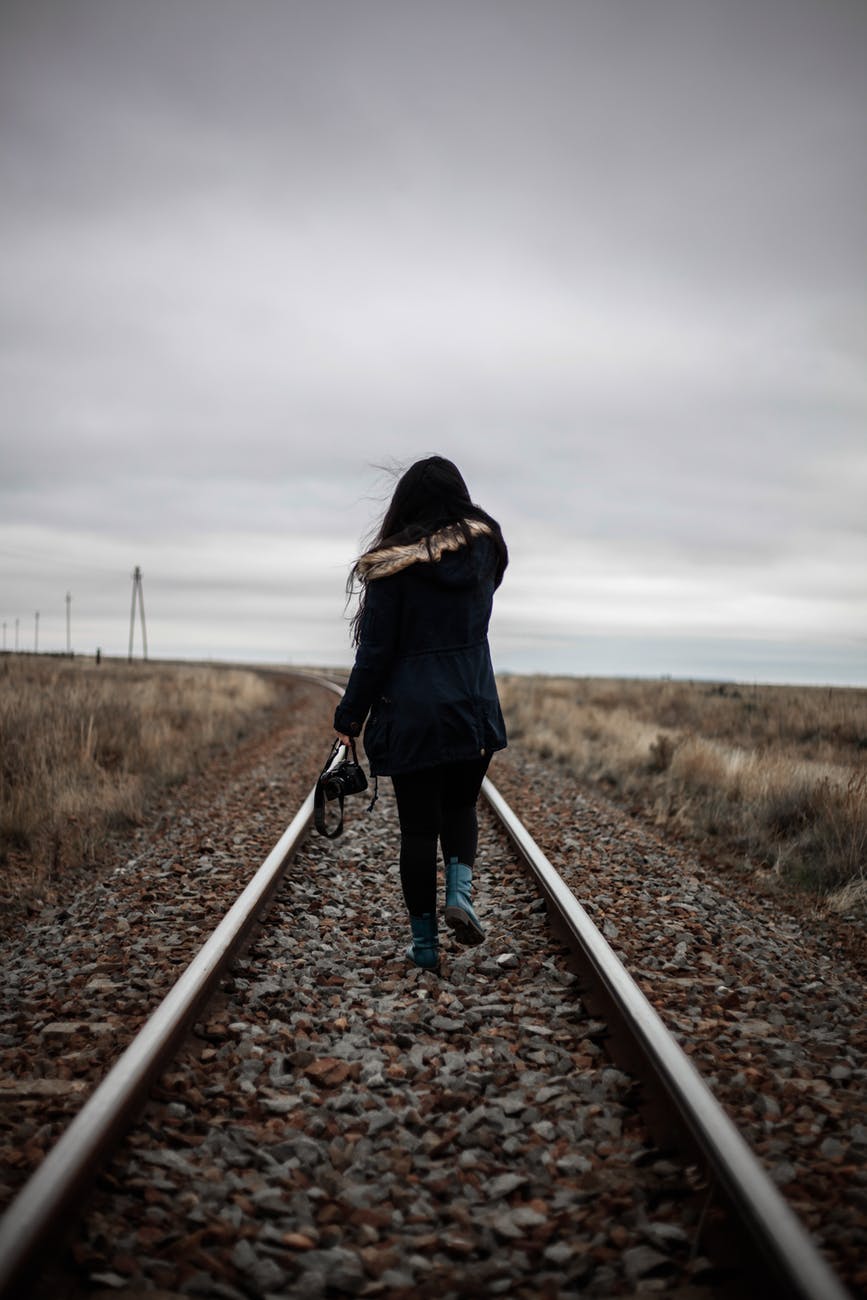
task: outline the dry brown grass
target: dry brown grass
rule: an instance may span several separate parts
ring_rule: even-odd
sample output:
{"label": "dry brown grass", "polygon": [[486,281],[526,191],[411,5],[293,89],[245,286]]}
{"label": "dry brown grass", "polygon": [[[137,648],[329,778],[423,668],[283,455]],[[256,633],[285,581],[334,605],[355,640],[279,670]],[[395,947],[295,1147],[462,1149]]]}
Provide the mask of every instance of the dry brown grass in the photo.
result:
{"label": "dry brown grass", "polygon": [[0,870],[6,898],[38,893],[60,872],[97,862],[108,833],[140,823],[152,797],[197,769],[215,746],[240,736],[249,720],[275,698],[273,685],[251,671],[182,665],[134,664],[6,655],[0,661]]}
{"label": "dry brown grass", "polygon": [[835,905],[863,896],[867,869],[867,690],[579,678],[507,677],[501,680],[501,697],[511,735],[542,756],[552,758],[681,833],[712,840],[759,867],[826,895],[845,888]]}

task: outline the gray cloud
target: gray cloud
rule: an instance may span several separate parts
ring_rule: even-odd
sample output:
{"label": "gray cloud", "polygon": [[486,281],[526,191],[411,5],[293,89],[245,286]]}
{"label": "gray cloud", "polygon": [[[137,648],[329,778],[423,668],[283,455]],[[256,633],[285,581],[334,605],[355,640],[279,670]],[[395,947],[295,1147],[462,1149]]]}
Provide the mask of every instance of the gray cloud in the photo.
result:
{"label": "gray cloud", "polygon": [[[618,629],[647,632],[647,608],[662,625],[742,635],[831,621],[837,636],[861,635],[863,611],[867,314],[862,297],[866,11],[842,0],[764,0],[717,5],[671,0],[647,10],[620,3],[469,3],[458,11],[398,2],[298,4],[33,0],[5,5],[0,20],[0,267],[5,289],[0,311],[0,601],[10,617],[73,554],[97,584],[107,564],[145,563],[168,597],[188,582],[187,619],[208,626],[211,564],[264,611],[281,578],[260,575],[261,555],[308,550],[308,577],[294,570],[293,625],[326,626],[327,614],[311,597],[318,580],[339,605],[343,571],[389,487],[372,466],[440,450],[460,461],[477,496],[504,519],[515,559],[499,605],[517,640],[520,617],[532,618],[541,664],[558,626],[585,633],[613,622],[592,585],[612,579]],[[172,624],[173,653],[202,643],[198,632],[184,641],[182,603]]]}

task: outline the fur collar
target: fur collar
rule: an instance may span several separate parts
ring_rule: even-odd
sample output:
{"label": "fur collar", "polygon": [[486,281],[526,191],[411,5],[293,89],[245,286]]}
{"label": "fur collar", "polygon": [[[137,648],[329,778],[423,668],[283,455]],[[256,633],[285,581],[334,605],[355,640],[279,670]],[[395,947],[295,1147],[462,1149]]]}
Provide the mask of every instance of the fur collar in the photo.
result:
{"label": "fur collar", "polygon": [[[460,525],[452,524],[423,539],[410,543],[388,547],[366,553],[358,559],[356,569],[359,577],[365,582],[392,575],[418,562],[438,562],[444,553],[456,551],[467,543]],[[481,520],[469,519],[464,522],[472,537],[491,534],[491,528]]]}

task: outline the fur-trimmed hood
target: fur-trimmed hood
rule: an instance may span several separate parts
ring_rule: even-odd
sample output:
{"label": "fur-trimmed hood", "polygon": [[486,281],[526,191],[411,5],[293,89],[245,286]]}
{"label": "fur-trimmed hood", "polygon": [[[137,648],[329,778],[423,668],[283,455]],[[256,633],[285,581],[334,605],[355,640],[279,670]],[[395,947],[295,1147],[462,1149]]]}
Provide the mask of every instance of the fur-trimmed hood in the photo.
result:
{"label": "fur-trimmed hood", "polygon": [[[387,547],[365,553],[357,560],[356,571],[360,579],[366,583],[389,576],[417,563],[427,564],[439,562],[446,553],[458,551],[466,545],[466,538],[461,524],[451,524],[426,538],[410,543]],[[463,523],[473,539],[483,535],[492,536],[492,529],[482,520],[468,519]]]}

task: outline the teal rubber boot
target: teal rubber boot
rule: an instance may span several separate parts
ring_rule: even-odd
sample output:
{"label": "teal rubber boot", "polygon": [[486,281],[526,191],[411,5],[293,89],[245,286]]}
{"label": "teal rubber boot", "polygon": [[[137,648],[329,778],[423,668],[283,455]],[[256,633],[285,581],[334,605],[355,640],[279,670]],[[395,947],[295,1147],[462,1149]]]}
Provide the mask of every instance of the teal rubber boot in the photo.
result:
{"label": "teal rubber boot", "polygon": [[471,892],[472,872],[471,867],[452,857],[446,865],[446,895],[445,918],[446,923],[453,931],[458,942],[465,945],[478,945],[484,941],[485,933],[471,905]]}
{"label": "teal rubber boot", "polygon": [[407,958],[423,969],[436,969],[439,959],[439,946],[437,916],[431,912],[418,916],[410,916],[413,940],[406,950]]}

